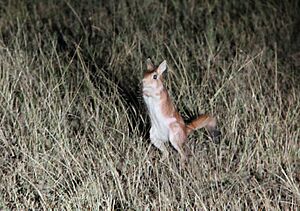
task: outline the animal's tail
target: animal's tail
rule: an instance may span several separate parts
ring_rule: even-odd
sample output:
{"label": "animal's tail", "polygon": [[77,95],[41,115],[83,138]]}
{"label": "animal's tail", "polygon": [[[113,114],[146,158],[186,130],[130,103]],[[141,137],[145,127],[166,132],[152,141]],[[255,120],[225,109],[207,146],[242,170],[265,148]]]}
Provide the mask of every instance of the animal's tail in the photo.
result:
{"label": "animal's tail", "polygon": [[188,135],[189,134],[195,130],[205,127],[209,133],[211,137],[214,142],[219,142],[219,138],[221,134],[221,133],[217,128],[216,118],[210,116],[206,114],[203,115],[201,115],[190,123],[186,125],[186,130]]}

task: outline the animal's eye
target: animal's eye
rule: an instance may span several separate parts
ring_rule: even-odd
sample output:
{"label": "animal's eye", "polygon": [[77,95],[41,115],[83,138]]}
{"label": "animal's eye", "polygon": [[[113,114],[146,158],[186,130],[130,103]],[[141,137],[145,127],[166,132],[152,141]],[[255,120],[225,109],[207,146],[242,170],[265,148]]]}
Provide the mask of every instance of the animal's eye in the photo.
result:
{"label": "animal's eye", "polygon": [[153,75],[153,79],[157,79],[157,75]]}

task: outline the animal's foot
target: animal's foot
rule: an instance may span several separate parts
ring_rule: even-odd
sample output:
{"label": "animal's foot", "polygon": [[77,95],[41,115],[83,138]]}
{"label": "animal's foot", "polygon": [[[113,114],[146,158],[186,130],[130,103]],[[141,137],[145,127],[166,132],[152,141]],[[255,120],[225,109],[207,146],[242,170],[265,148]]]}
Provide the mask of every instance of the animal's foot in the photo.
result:
{"label": "animal's foot", "polygon": [[163,154],[160,160],[160,162],[163,162],[168,159],[169,155],[169,153],[167,152],[163,152]]}
{"label": "animal's foot", "polygon": [[181,156],[180,160],[180,164],[182,168],[185,168],[187,166],[188,162],[188,157],[186,156]]}

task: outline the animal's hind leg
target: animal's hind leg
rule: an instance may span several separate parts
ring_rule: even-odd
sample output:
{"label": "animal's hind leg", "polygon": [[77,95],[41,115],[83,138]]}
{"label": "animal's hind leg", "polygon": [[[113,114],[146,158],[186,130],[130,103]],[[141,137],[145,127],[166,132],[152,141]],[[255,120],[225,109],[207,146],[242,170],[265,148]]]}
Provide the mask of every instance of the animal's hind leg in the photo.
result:
{"label": "animal's hind leg", "polygon": [[187,156],[183,148],[183,144],[184,144],[187,138],[186,134],[185,133],[181,127],[177,125],[173,125],[175,126],[171,126],[169,137],[169,139],[173,147],[177,150],[180,155],[181,159],[180,159],[182,164],[184,164],[187,160]]}
{"label": "animal's hind leg", "polygon": [[165,145],[164,142],[156,139],[157,140],[152,139],[154,140],[151,139],[151,143],[162,152],[162,156],[160,160],[161,161],[163,161],[167,159],[169,155],[169,154]]}

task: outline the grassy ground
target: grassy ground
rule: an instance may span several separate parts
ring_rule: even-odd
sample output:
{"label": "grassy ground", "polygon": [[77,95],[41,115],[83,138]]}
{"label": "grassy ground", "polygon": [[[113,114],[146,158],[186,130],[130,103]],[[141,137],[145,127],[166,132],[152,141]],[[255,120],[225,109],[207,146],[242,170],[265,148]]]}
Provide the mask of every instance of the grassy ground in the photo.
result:
{"label": "grassy ground", "polygon": [[[300,153],[299,149],[300,121],[299,69],[300,65],[299,2],[295,1],[192,1],[95,1],[26,1],[9,0],[0,2],[0,195],[0,209],[50,208],[69,209],[141,210],[145,209],[158,210],[195,209],[199,210],[224,209],[234,210],[247,209],[285,209],[296,210],[300,205]],[[211,142],[204,131],[198,131],[191,135],[187,144],[192,153],[187,169],[181,169],[178,161],[179,155],[168,145],[171,157],[165,162],[159,162],[161,154],[150,143],[148,138],[149,122],[141,96],[140,83],[146,60],[149,56],[158,63],[166,59],[169,65],[166,84],[181,114],[188,120],[202,113],[210,113],[217,117],[222,134],[221,143],[217,145]]]}

